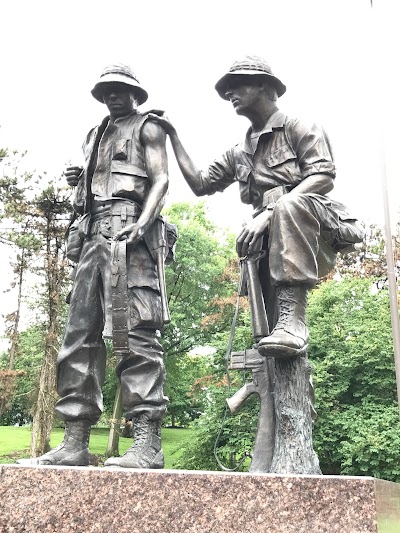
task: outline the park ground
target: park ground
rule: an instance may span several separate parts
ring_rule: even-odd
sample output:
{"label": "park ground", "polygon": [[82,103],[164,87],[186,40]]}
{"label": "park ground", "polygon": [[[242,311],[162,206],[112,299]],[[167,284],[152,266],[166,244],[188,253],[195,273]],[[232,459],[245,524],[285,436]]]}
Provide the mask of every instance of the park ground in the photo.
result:
{"label": "park ground", "polygon": [[[5,464],[15,463],[17,459],[29,456],[30,430],[28,426],[17,427],[5,426],[0,426],[0,463]],[[165,469],[174,469],[174,462],[180,457],[182,444],[191,438],[193,431],[189,429],[180,429],[162,428],[162,440],[165,459]],[[101,465],[104,462],[109,432],[108,428],[94,428],[91,433],[90,442],[90,451],[92,455],[92,463]],[[60,428],[53,429],[51,440],[51,447],[55,447],[62,441],[64,430]],[[131,445],[133,439],[120,437],[119,450],[121,454]]]}

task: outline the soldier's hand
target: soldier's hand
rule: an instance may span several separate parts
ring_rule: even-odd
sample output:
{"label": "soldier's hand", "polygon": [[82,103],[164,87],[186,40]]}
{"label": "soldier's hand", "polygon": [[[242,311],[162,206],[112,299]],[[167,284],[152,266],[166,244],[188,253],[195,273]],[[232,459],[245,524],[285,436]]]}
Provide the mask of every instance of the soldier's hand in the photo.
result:
{"label": "soldier's hand", "polygon": [[127,226],[121,230],[114,236],[113,240],[121,240],[126,238],[127,244],[131,246],[135,246],[140,241],[144,233],[143,229],[136,223],[134,223]]}
{"label": "soldier's hand", "polygon": [[264,235],[268,229],[272,215],[272,211],[267,210],[261,213],[248,224],[244,226],[236,241],[236,249],[239,257],[244,257],[256,251],[257,241]]}
{"label": "soldier's hand", "polygon": [[164,111],[158,110],[151,110],[148,115],[149,119],[150,120],[160,125],[165,131],[168,135],[176,131],[175,128],[168,117],[165,113]]}
{"label": "soldier's hand", "polygon": [[68,185],[75,187],[78,183],[83,174],[83,167],[79,166],[70,166],[72,167],[67,167],[65,172],[64,172]]}

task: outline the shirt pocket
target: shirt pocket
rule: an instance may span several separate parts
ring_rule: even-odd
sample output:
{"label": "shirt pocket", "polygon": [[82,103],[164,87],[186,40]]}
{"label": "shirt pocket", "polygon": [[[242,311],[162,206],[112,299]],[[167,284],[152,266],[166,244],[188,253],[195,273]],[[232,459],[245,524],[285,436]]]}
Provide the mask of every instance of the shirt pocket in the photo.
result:
{"label": "shirt pocket", "polygon": [[112,186],[112,196],[116,197],[117,196],[129,198],[140,203],[144,202],[149,186],[148,178],[145,171],[134,165],[117,160],[113,160],[111,164]]}
{"label": "shirt pocket", "polygon": [[121,161],[125,161],[128,160],[129,151],[130,139],[126,138],[119,138],[114,142],[113,151],[113,160]]}
{"label": "shirt pocket", "polygon": [[290,161],[294,162],[296,159],[296,155],[292,148],[288,144],[284,144],[274,149],[270,152],[266,154],[265,159],[266,163],[270,168],[279,166],[284,164]]}
{"label": "shirt pocket", "polygon": [[241,164],[236,164],[236,180],[243,183],[247,183],[249,179],[249,176],[252,171],[252,169],[251,168]]}

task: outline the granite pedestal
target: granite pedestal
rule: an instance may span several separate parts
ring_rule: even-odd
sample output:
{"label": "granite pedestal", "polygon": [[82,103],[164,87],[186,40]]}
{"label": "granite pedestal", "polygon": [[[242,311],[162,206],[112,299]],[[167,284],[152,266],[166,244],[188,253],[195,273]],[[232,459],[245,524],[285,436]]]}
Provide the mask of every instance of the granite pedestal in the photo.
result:
{"label": "granite pedestal", "polygon": [[156,471],[67,467],[27,467],[15,465],[1,465],[0,470],[0,532],[30,532],[175,533],[237,533],[250,532],[309,533],[338,532],[343,533],[400,532],[400,485],[367,477],[307,476],[179,471]]}

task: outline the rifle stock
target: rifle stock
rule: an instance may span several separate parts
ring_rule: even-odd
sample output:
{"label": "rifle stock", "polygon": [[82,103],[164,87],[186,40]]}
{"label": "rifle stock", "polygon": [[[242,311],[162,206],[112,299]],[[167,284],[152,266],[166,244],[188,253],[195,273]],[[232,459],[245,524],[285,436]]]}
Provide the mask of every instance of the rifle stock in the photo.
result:
{"label": "rifle stock", "polygon": [[231,414],[236,414],[236,413],[247,399],[250,396],[255,393],[257,393],[257,389],[253,382],[247,383],[230,398],[229,397],[226,401],[230,410]]}
{"label": "rifle stock", "polygon": [[260,407],[258,424],[250,472],[268,472],[271,466],[274,448],[275,432],[275,423],[273,389],[273,367],[270,366],[273,360],[260,356],[259,351],[255,348],[241,352],[232,352],[230,369],[238,369],[251,370],[253,374],[253,381],[246,384],[230,398],[226,400],[229,408],[232,414],[236,413],[247,399],[253,394],[257,394],[260,399]]}

